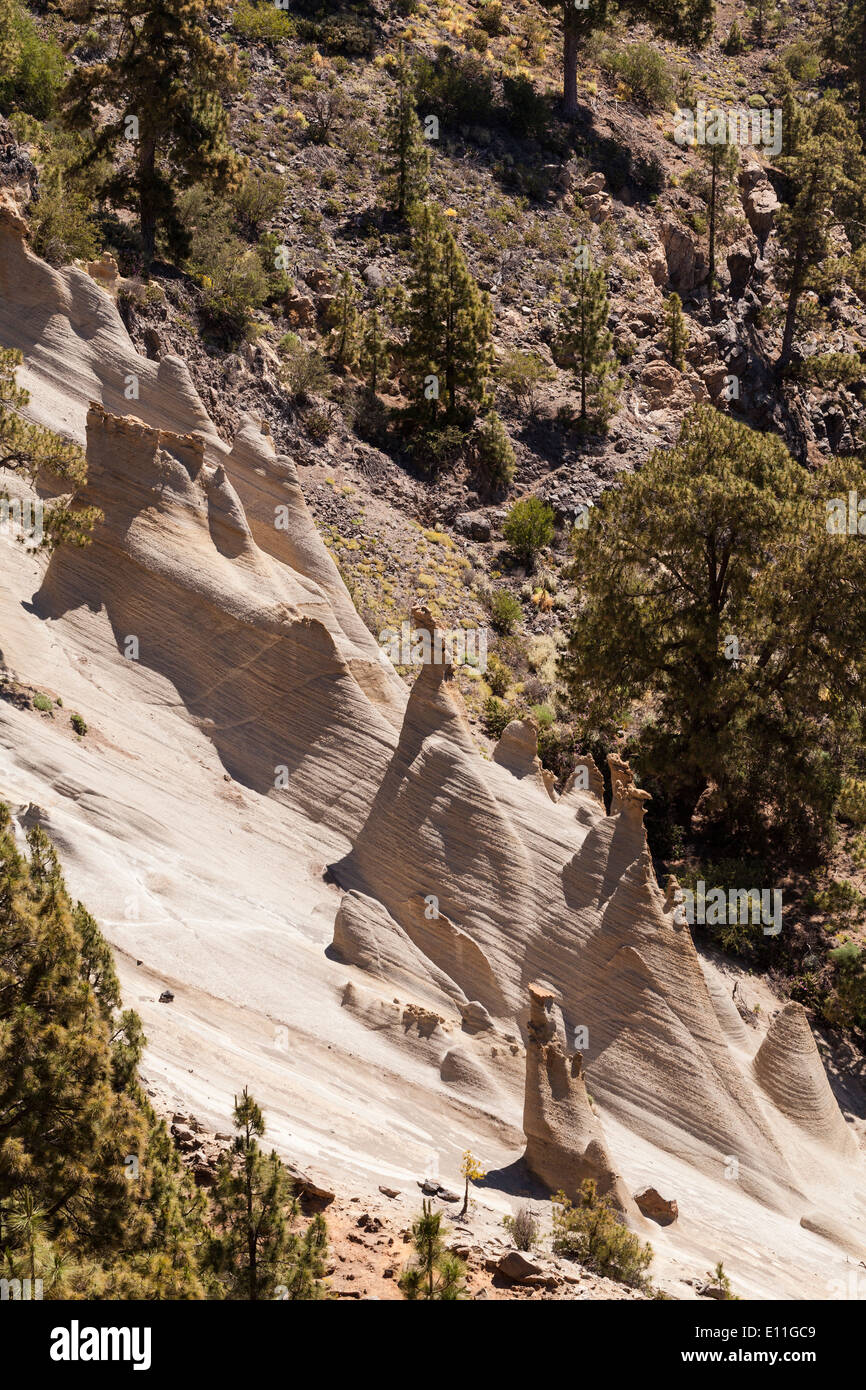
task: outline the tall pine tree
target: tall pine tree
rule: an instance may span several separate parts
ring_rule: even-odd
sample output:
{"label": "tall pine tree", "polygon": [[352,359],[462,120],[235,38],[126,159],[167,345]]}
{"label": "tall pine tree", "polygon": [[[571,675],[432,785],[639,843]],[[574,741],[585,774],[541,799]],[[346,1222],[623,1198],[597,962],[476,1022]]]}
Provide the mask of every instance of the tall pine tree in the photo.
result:
{"label": "tall pine tree", "polygon": [[848,0],[840,18],[838,38],[838,54],[847,66],[854,88],[857,103],[860,133],[866,142],[866,0]]}
{"label": "tall pine tree", "polygon": [[340,286],[334,306],[336,321],[330,338],[330,353],[337,365],[350,368],[354,366],[358,360],[359,340],[359,318],[355,290],[351,275],[347,269],[341,277]]}
{"label": "tall pine tree", "polygon": [[672,365],[680,371],[685,371],[685,351],[688,341],[688,334],[682,308],[682,303],[680,297],[677,293],[672,293],[667,300],[665,307],[665,317],[668,345],[668,351]]}
{"label": "tall pine tree", "polygon": [[372,396],[376,394],[382,376],[388,371],[390,364],[390,351],[387,337],[383,329],[378,309],[375,305],[366,317],[361,341],[360,364],[367,378],[368,388]]}
{"label": "tall pine tree", "polygon": [[825,96],[811,108],[801,109],[795,149],[777,161],[790,182],[791,199],[778,216],[778,233],[782,254],[779,274],[788,292],[782,344],[776,367],[783,372],[790,363],[796,331],[798,310],[802,296],[824,272],[831,246],[830,235],[835,224],[842,223],[856,246],[864,240],[863,224],[866,211],[866,176],[861,142],[854,124],[837,98]]}
{"label": "tall pine tree", "polygon": [[426,198],[429,167],[429,154],[415,107],[413,75],[402,45],[399,51],[396,74],[396,91],[389,106],[385,128],[386,156],[386,193],[393,211],[402,219],[406,217],[414,205]]}
{"label": "tall pine tree", "polygon": [[703,45],[711,37],[715,5],[714,0],[622,0],[615,6],[605,0],[540,0],[545,9],[560,12],[563,26],[563,107],[566,117],[577,114],[577,78],[582,46],[592,31],[604,30],[609,26],[616,12],[625,12],[627,17],[650,23],[659,34],[694,45]]}
{"label": "tall pine tree", "polygon": [[238,68],[234,51],[209,36],[209,21],[216,7],[201,0],[66,0],[64,17],[88,27],[107,22],[116,36],[110,60],[77,65],[61,97],[64,120],[71,129],[96,132],[86,162],[111,161],[102,191],[115,205],[137,207],[145,264],[153,260],[158,230],[161,226],[178,245],[184,237],[176,212],[177,188],[199,182],[218,184],[225,190],[239,181],[242,163],[230,148],[223,98],[238,85]]}
{"label": "tall pine tree", "polygon": [[232,1152],[222,1156],[214,1201],[217,1232],[211,1243],[210,1261],[232,1297],[255,1301],[272,1299],[311,1300],[326,1296],[322,1282],[326,1241],[324,1222],[319,1218],[312,1223],[302,1238],[291,1230],[291,1220],[297,1213],[291,1181],[277,1153],[264,1154],[258,1143],[266,1131],[262,1111],[246,1088],[235,1101],[234,1120],[237,1132]]}
{"label": "tall pine tree", "polygon": [[108,948],[92,916],[68,897],[54,849],[39,826],[28,831],[28,857],[18,850],[7,808],[0,806],[0,1271],[6,1278],[42,1278],[46,1296],[198,1298],[205,1290],[197,1269],[196,1247],[201,1231],[203,1200],[183,1168],[163,1124],[157,1121],[136,1080],[144,1040],[136,1014],[120,1011],[120,991]]}
{"label": "tall pine tree", "polygon": [[580,247],[573,267],[564,280],[570,298],[560,314],[560,333],[557,343],[557,359],[563,365],[569,366],[577,376],[580,394],[580,419],[587,419],[589,397],[604,386],[609,375],[612,358],[612,338],[607,326],[609,311],[605,274],[603,269],[593,269],[589,247]]}
{"label": "tall pine tree", "polygon": [[702,159],[706,167],[706,183],[705,194],[708,218],[708,288],[711,307],[714,302],[717,288],[716,279],[716,257],[718,234],[723,229],[725,201],[730,190],[738,167],[739,157],[737,147],[725,141],[698,147]]}
{"label": "tall pine tree", "polygon": [[461,406],[473,408],[485,402],[486,384],[492,365],[492,310],[488,294],[479,290],[444,214],[434,204],[419,204],[412,217],[412,272],[404,321],[408,334],[406,355],[415,372],[418,397],[430,405],[429,413],[435,418],[440,394],[445,394],[449,416],[453,417]]}

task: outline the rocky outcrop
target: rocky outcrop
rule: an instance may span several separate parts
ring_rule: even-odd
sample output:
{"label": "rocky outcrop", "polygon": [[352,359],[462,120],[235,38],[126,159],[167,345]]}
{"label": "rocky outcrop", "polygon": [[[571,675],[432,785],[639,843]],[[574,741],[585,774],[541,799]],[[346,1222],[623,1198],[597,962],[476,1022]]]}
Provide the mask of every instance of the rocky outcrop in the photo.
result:
{"label": "rocky outcrop", "polygon": [[24,206],[37,195],[39,182],[38,171],[30,158],[18,143],[6,118],[0,114],[0,189],[7,188],[20,206]]}
{"label": "rocky outcrop", "polygon": [[600,1195],[605,1195],[620,1212],[637,1218],[638,1212],[610,1157],[599,1121],[592,1112],[587,1093],[580,1052],[569,1053],[553,993],[535,984],[529,984],[530,1014],[527,1030],[526,1077],[523,1122],[526,1144],[524,1160],[528,1168],[554,1193],[562,1190],[573,1202],[579,1199],[582,1182],[592,1178]]}
{"label": "rocky outcrop", "polygon": [[537,754],[537,744],[538,726],[532,718],[521,720],[512,720],[505,728],[493,752],[493,761],[506,768],[517,778],[530,778],[543,790],[553,797],[552,783]]}
{"label": "rocky outcrop", "polygon": [[673,1199],[664,1199],[655,1188],[649,1187],[634,1195],[634,1199],[638,1208],[644,1216],[662,1226],[670,1225],[678,1219],[678,1203]]}
{"label": "rocky outcrop", "polygon": [[356,892],[351,892],[343,896],[335,918],[331,951],[335,958],[359,968],[372,977],[404,986],[417,998],[448,998],[459,1007],[469,1008],[469,1002],[450,977],[440,970],[418,948],[378,901]]}
{"label": "rocky outcrop", "polygon": [[[850,1135],[831,1097],[805,1018],[781,1015],[752,1063],[754,1042],[700,962],[690,931],[656,881],[643,823],[647,796],[622,758],[609,758],[610,806],[600,769],[583,757],[557,800],[539,762],[534,721],[510,724],[490,760],[480,755],[447,663],[422,667],[408,695],[362,623],[306,510],[295,466],[256,418],[245,418],[230,445],[219,436],[181,360],[137,355],[108,293],[81,267],[57,272],[32,255],[16,205],[0,200],[0,341],[23,348],[34,417],[86,443],[91,473],[83,499],[105,514],[89,551],[58,551],[18,622],[38,627],[40,642],[72,651],[95,688],[132,691],[163,734],[180,779],[193,767],[196,796],[221,795],[235,814],[218,850],[234,874],[236,845],[248,845],[229,925],[214,867],[205,911],[189,910],[197,885],[142,929],[120,923],[115,899],[106,915],[134,961],[160,941],[160,981],[193,977],[223,1031],[228,1017],[250,1064],[284,1100],[282,1141],[304,1106],[284,1064],[273,1068],[265,1030],[246,1034],[248,1012],[291,1018],[314,1069],[335,1066],[321,1084],[328,1125],[339,1115],[374,1148],[383,1127],[407,1146],[469,1114],[517,1158],[521,1043],[528,1049],[523,1094],[527,1161],[547,1184],[577,1194],[582,1176],[592,1176],[635,1221],[640,1219],[602,1129],[627,1128],[641,1145],[672,1153],[714,1190],[734,1155],[739,1190],[796,1221],[821,1199],[808,1191],[812,1169],[786,1158],[792,1141],[827,1164],[852,1160]],[[109,845],[125,845],[113,823],[133,824],[134,761],[145,771],[155,745],[142,736],[134,751],[91,742],[69,753],[44,755],[42,782],[15,789],[23,804],[56,785],[49,824],[88,830],[82,882],[99,882]],[[203,853],[180,836],[134,888],[158,906],[163,882]],[[173,1055],[203,1031],[181,988],[172,1007],[155,1008]],[[670,231],[667,260],[684,287],[700,282],[700,255]],[[163,780],[152,794],[156,812],[127,839],[158,836],[162,807],[174,795]],[[262,922],[258,879],[273,860],[277,908]],[[319,991],[311,1005],[297,983],[314,977]],[[222,1007],[237,989],[244,997],[233,1013]],[[146,699],[140,696],[135,665],[147,674]],[[379,1085],[378,1108],[368,1113],[367,1094]]]}
{"label": "rocky outcrop", "polygon": [[666,258],[669,284],[676,290],[689,293],[706,279],[707,269],[706,258],[691,232],[673,216],[667,216],[660,225],[660,237]]}
{"label": "rocky outcrop", "polygon": [[744,210],[753,232],[761,239],[765,239],[773,228],[780,205],[778,198],[771,184],[767,180],[756,185],[747,192],[744,199]]}
{"label": "rocky outcrop", "polygon": [[753,232],[762,243],[773,228],[780,204],[774,188],[764,168],[752,152],[742,162],[739,173],[739,182],[744,212]]}

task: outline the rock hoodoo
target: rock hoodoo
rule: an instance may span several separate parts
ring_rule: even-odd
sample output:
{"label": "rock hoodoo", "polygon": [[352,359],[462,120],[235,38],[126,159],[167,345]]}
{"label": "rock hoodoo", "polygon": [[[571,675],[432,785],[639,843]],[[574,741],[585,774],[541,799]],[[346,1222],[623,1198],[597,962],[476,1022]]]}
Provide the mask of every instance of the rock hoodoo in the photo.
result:
{"label": "rock hoodoo", "polygon": [[560,1190],[575,1201],[585,1178],[594,1179],[599,1193],[609,1197],[618,1210],[639,1220],[637,1210],[609,1155],[600,1122],[593,1113],[587,1093],[580,1052],[569,1052],[554,995],[533,982],[529,984],[530,1016],[527,1031],[526,1074],[523,1125],[527,1143],[523,1161],[553,1192]]}

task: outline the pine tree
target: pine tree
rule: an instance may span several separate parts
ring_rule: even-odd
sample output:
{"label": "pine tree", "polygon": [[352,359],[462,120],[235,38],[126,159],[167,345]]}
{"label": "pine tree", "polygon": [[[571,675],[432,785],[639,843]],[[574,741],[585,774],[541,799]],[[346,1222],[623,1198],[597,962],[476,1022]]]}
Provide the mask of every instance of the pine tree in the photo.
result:
{"label": "pine tree", "polygon": [[367,377],[368,388],[372,396],[376,394],[381,377],[388,372],[390,365],[390,352],[387,338],[384,332],[378,310],[374,307],[366,317],[362,338],[360,358],[360,364]]}
{"label": "pine tree", "polygon": [[571,297],[559,316],[561,331],[557,344],[558,361],[571,367],[578,379],[580,392],[580,418],[585,421],[588,411],[588,397],[592,391],[601,388],[609,374],[612,354],[612,338],[607,326],[609,311],[605,273],[601,268],[593,269],[588,247],[582,246],[572,269],[565,278],[565,287]]}
{"label": "pine tree", "polygon": [[412,1234],[416,1260],[400,1276],[399,1287],[409,1301],[427,1300],[455,1301],[465,1296],[463,1263],[460,1259],[447,1253],[441,1234],[441,1213],[433,1211],[430,1202],[423,1201],[421,1214],[413,1223]]}
{"label": "pine tree", "polygon": [[394,212],[402,219],[406,217],[414,205],[426,199],[429,168],[429,154],[415,107],[413,75],[401,43],[397,66],[397,90],[389,107],[385,128],[387,163],[386,192]]}
{"label": "pine tree", "polygon": [[403,319],[409,335],[405,354],[419,377],[420,395],[431,404],[430,414],[435,418],[439,391],[444,383],[449,415],[453,417],[459,406],[478,406],[486,399],[486,382],[492,368],[492,312],[489,296],[478,289],[443,212],[431,204],[420,204],[413,215],[412,268],[409,296]]}
{"label": "pine tree", "polygon": [[331,355],[336,364],[343,367],[350,368],[357,364],[359,344],[359,319],[354,284],[350,274],[347,270],[342,273],[339,292],[335,302],[336,323],[331,335],[330,348]]}
{"label": "pine tree", "polygon": [[[79,446],[51,431],[26,422],[21,415],[29,403],[29,392],[16,384],[16,373],[24,360],[20,351],[0,348],[0,469],[18,471],[35,484],[45,475],[70,484],[73,493],[85,485],[87,474],[86,457]],[[102,518],[96,508],[73,508],[71,502],[61,499],[47,508],[43,528],[43,546],[48,547],[64,542],[79,545],[87,545],[93,525]],[[7,495],[0,488],[0,500]]]}
{"label": "pine tree", "polygon": [[290,1220],[298,1214],[291,1181],[277,1153],[264,1154],[257,1141],[266,1133],[263,1112],[245,1087],[240,1098],[235,1098],[234,1121],[237,1132],[232,1152],[222,1157],[214,1201],[217,1234],[211,1241],[210,1262],[230,1295],[252,1301],[277,1298],[309,1300],[325,1296],[322,1284],[326,1231],[322,1220],[312,1224],[303,1238],[290,1231]]}
{"label": "pine tree", "polygon": [[716,289],[716,259],[717,237],[722,223],[725,199],[731,188],[737,170],[739,159],[737,147],[725,141],[699,147],[699,153],[707,168],[706,202],[708,218],[708,288],[711,306],[713,305]]}
{"label": "pine tree", "polygon": [[678,294],[672,293],[669,297],[665,306],[665,315],[668,345],[668,353],[672,364],[681,372],[685,370],[685,351],[688,341],[688,333],[682,309],[682,303]]}
{"label": "pine tree", "polygon": [[[578,737],[611,737],[630,709],[638,722],[636,768],[641,778],[657,778],[685,823],[710,783],[725,831],[812,849],[829,833],[845,760],[859,754],[857,731],[865,711],[866,547],[828,530],[828,503],[854,489],[866,497],[866,470],[848,457],[811,473],[795,462],[777,436],[759,433],[710,406],[700,406],[686,415],[677,445],[655,450],[642,468],[602,495],[585,529],[575,529],[572,579],[576,594],[568,651],[561,668],[578,722]],[[732,660],[729,636],[737,638],[738,660]]]}
{"label": "pine tree", "polygon": [[577,77],[582,45],[593,31],[602,31],[609,27],[617,10],[639,21],[649,22],[660,35],[697,45],[704,45],[712,35],[715,6],[714,0],[622,0],[614,7],[606,0],[588,0],[587,4],[578,4],[573,0],[540,0],[545,9],[561,12],[563,28],[563,108],[565,116],[574,116],[578,109],[578,90]]}
{"label": "pine tree", "polygon": [[785,371],[791,359],[800,299],[815,277],[823,273],[829,255],[831,229],[840,222],[848,227],[856,241],[861,241],[866,179],[861,142],[855,126],[837,98],[824,97],[808,110],[802,110],[795,150],[778,161],[792,188],[792,200],[778,215],[778,234],[782,252],[780,271],[788,292],[782,347],[776,365],[779,372]]}
{"label": "pine tree", "polygon": [[53,846],[39,826],[28,831],[28,858],[16,846],[7,809],[0,806],[0,1270],[9,1278],[40,1278],[56,1297],[201,1297],[204,1290],[197,1271],[195,1250],[203,1201],[182,1167],[163,1123],[157,1121],[136,1080],[144,1038],[136,1015],[118,1012],[119,988],[108,948],[92,916],[69,900]]}
{"label": "pine tree", "polygon": [[234,51],[209,36],[209,21],[215,10],[203,0],[67,0],[63,15],[86,26],[99,20],[111,23],[118,40],[110,61],[82,64],[74,70],[61,97],[64,120],[71,129],[96,132],[85,160],[91,165],[109,161],[102,193],[118,206],[137,206],[145,265],[151,263],[160,226],[179,244],[184,240],[176,209],[177,187],[197,182],[219,184],[223,190],[238,185],[242,165],[228,143],[228,122],[221,97],[238,86],[238,68]]}
{"label": "pine tree", "polygon": [[847,66],[853,83],[856,96],[861,137],[866,141],[866,0],[848,0],[840,17],[837,45],[838,55]]}

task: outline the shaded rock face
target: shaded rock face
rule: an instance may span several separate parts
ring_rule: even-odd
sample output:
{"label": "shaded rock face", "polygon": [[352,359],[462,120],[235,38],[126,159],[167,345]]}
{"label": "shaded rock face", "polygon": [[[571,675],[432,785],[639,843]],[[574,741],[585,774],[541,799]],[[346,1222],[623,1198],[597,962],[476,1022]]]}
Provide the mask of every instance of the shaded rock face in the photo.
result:
{"label": "shaded rock face", "polygon": [[37,170],[31,159],[19,145],[6,118],[0,114],[0,188],[7,187],[20,204],[25,204],[37,196],[39,179]]}
{"label": "shaded rock face", "polygon": [[664,1199],[655,1188],[650,1187],[635,1195],[635,1203],[643,1215],[660,1225],[665,1226],[670,1225],[678,1219],[678,1203],[672,1199]]}
{"label": "shaded rock face", "polygon": [[573,1201],[578,1200],[584,1179],[594,1179],[599,1193],[608,1197],[619,1211],[634,1217],[638,1214],[621,1178],[614,1169],[600,1124],[592,1111],[587,1094],[580,1053],[568,1054],[562,1022],[552,993],[530,983],[530,1016],[528,1028],[523,1126],[527,1143],[523,1161],[554,1192],[561,1190]]}
{"label": "shaded rock face", "polygon": [[668,218],[661,223],[660,237],[666,258],[669,282],[674,289],[687,292],[693,290],[706,279],[708,269],[703,251],[698,246],[692,233],[674,218]]}

